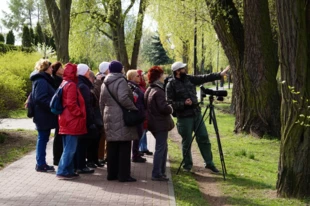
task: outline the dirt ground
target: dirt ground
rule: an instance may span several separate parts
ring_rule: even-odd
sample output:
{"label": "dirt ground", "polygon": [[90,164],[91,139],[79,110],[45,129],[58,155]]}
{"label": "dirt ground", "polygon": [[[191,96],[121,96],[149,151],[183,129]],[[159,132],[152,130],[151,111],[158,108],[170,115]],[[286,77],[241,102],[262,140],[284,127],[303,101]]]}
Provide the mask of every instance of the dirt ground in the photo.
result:
{"label": "dirt ground", "polygon": [[[222,174],[217,175],[213,174],[211,174],[208,170],[204,168],[203,160],[199,150],[195,141],[192,146],[192,153],[193,163],[194,165],[192,171],[194,172],[193,175],[197,182],[199,186],[201,192],[204,197],[211,206],[228,206],[225,195],[220,189],[219,187],[220,181],[224,181],[223,180]],[[178,133],[176,128],[174,128],[170,133],[170,137],[172,141],[178,144],[181,150],[181,143],[182,139],[180,135]],[[216,167],[220,168],[220,164]]]}

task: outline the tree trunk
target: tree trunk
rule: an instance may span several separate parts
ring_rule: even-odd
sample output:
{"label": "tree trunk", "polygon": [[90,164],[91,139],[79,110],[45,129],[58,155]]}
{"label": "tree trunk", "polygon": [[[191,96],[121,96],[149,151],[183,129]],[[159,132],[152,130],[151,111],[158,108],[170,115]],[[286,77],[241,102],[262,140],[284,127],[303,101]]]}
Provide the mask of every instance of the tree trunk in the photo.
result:
{"label": "tree trunk", "polygon": [[236,130],[250,132],[253,136],[261,137],[266,134],[276,137],[280,137],[280,100],[276,78],[278,67],[277,50],[273,42],[270,21],[268,4],[268,0],[244,0],[244,18],[245,44],[243,72],[244,86],[242,96],[243,103],[242,109],[238,115],[239,124]]}
{"label": "tree trunk", "polygon": [[133,49],[131,59],[131,63],[130,68],[133,69],[137,69],[138,55],[139,55],[140,45],[142,34],[143,24],[145,11],[147,6],[147,0],[140,0],[139,10],[137,20],[135,32],[135,36]]}
{"label": "tree trunk", "polygon": [[55,0],[45,0],[45,3],[47,8],[49,19],[51,24],[52,30],[55,40],[56,47],[57,59],[58,60],[66,64],[69,60],[69,53],[68,46],[69,38],[70,20],[70,16],[71,6],[72,0],[60,0],[60,7],[59,9]]}
{"label": "tree trunk", "polygon": [[[257,2],[253,0],[244,0],[244,17],[245,25],[243,26],[238,15],[238,12],[232,0],[218,0],[217,4],[211,10],[211,17],[214,22],[214,27],[225,53],[229,60],[232,71],[234,85],[233,90],[232,107],[236,116],[235,125],[235,131],[251,133],[256,136],[261,137],[266,134],[278,137],[280,136],[279,113],[279,95],[277,92],[276,73],[277,65],[276,53],[272,41],[270,21],[269,17],[267,0]],[[224,16],[222,10],[226,11],[227,15]],[[207,0],[207,5],[212,6]]]}
{"label": "tree trunk", "polygon": [[[310,198],[310,141],[309,116],[310,82],[309,80],[310,72],[310,2],[307,0],[277,0],[276,3],[278,23],[279,25],[279,42],[281,77],[285,82],[282,86],[281,121],[281,141],[279,165],[277,187],[278,195],[283,197]],[[295,94],[291,91],[293,86],[296,92],[300,92],[300,94]],[[301,117],[302,113],[307,117]],[[295,122],[304,122],[298,124]]]}

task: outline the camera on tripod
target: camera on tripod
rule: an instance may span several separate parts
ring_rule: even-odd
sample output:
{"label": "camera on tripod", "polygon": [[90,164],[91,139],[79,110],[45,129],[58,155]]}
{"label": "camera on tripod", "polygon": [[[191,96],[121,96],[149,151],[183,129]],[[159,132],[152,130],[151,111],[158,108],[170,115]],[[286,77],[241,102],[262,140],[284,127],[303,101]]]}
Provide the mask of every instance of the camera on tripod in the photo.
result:
{"label": "camera on tripod", "polygon": [[216,96],[218,101],[222,101],[225,99],[222,97],[226,97],[227,95],[227,91],[225,90],[215,90],[204,88],[204,87],[202,84],[200,87],[201,95],[201,99],[202,97],[201,101],[203,102],[203,98],[207,96],[205,95]]}

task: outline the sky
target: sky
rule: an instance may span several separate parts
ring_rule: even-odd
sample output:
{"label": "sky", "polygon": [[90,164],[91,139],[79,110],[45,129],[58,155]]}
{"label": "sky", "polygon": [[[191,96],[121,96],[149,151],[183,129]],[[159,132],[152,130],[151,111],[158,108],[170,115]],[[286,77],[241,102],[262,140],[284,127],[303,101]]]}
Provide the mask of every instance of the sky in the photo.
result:
{"label": "sky", "polygon": [[[8,5],[7,0],[0,0],[0,19],[1,19],[5,16],[4,15],[2,11],[7,11],[8,9]],[[8,30],[3,26],[1,21],[0,22],[0,33],[6,33]]]}

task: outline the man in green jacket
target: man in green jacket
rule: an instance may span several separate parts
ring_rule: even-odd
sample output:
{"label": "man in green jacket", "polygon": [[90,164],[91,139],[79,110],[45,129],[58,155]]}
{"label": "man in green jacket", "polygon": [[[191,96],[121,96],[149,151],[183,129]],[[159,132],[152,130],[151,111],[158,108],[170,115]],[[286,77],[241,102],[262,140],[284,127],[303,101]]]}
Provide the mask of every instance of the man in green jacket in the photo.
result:
{"label": "man in green jacket", "polygon": [[[177,128],[179,133],[182,137],[182,149],[184,161],[183,168],[184,171],[190,172],[193,165],[190,145],[193,133],[197,128],[202,117],[197,96],[196,90],[196,86],[199,85],[221,79],[226,73],[228,69],[226,69],[219,73],[213,73],[205,75],[196,75],[198,76],[187,75],[185,68],[187,65],[181,62],[175,62],[171,67],[173,73],[173,77],[169,80],[166,89],[166,95],[167,99],[172,105],[177,117]],[[202,156],[204,160],[205,164],[205,168],[210,169],[214,173],[219,173],[219,171],[214,165],[212,156],[211,145],[208,135],[206,127],[204,121],[197,130],[196,133],[196,140]],[[185,158],[185,154],[188,147],[189,149],[187,156]]]}

